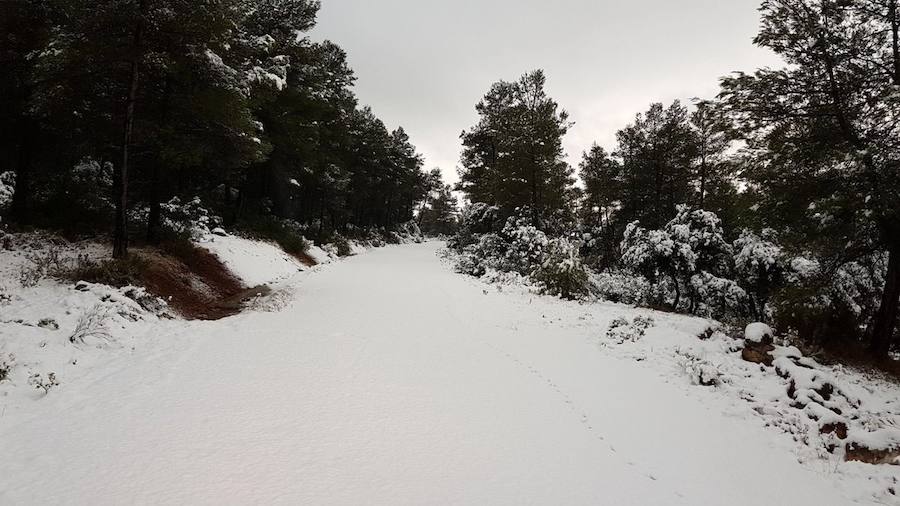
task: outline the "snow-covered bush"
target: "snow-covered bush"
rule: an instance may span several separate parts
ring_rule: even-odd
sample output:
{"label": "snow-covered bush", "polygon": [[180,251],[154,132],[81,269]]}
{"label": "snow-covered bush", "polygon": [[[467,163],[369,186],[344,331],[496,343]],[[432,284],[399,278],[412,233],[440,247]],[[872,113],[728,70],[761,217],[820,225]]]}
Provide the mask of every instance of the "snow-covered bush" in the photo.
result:
{"label": "snow-covered bush", "polygon": [[457,273],[478,277],[484,276],[487,272],[479,256],[469,249],[472,247],[468,247],[461,252],[454,260],[454,268]]}
{"label": "snow-covered bush", "polygon": [[626,227],[621,245],[622,255],[622,263],[629,268],[641,274],[652,282],[656,282],[661,275],[670,273],[674,271],[673,262],[675,247],[674,241],[665,231],[659,230],[651,231],[640,227],[639,222],[633,222]]}
{"label": "snow-covered bush", "polygon": [[654,318],[642,316],[637,316],[630,323],[626,318],[622,317],[616,319],[611,322],[606,334],[607,338],[618,344],[621,344],[627,341],[634,342],[644,337],[647,330],[655,325]]}
{"label": "snow-covered bush", "polygon": [[704,271],[691,277],[690,281],[691,295],[691,313],[714,317],[729,313],[740,313],[748,304],[748,294],[736,282],[729,279],[718,277]]}
{"label": "snow-covered bush", "polygon": [[[574,215],[568,209],[557,209],[548,215],[544,215],[540,219],[539,227],[549,235],[556,237],[568,235],[577,228],[577,223]],[[519,210],[517,214],[521,216],[528,216],[532,215],[530,208],[524,208]]]}
{"label": "snow-covered bush", "polygon": [[510,217],[500,235],[505,241],[505,252],[500,269],[506,272],[517,272],[524,275],[530,275],[536,267],[542,264],[545,258],[545,253],[549,246],[550,241],[546,234],[520,217]]}
{"label": "snow-covered bush", "polygon": [[[457,248],[456,268],[458,272],[480,277],[492,271],[503,273],[513,273],[527,277],[538,284],[546,293],[571,298],[580,297],[588,292],[588,274],[582,264],[577,245],[564,238],[551,238],[527,218],[527,210],[509,218],[500,232],[486,232],[465,237],[458,237],[452,248]],[[493,228],[496,222],[496,208],[480,205],[474,205],[464,213],[463,225],[460,232]]]}
{"label": "snow-covered bush", "polygon": [[879,307],[882,289],[885,285],[888,259],[886,253],[880,252],[852,262],[845,263],[835,271],[830,287],[834,303],[846,308],[855,316],[866,319]]}
{"label": "snow-covered bush", "polygon": [[380,231],[382,239],[384,243],[389,244],[397,245],[402,243],[403,239],[399,233],[395,231],[383,229]]}
{"label": "snow-covered bush", "polygon": [[721,272],[727,268],[726,255],[731,251],[724,239],[724,234],[719,219],[711,212],[700,210],[691,210],[686,206],[679,206],[677,216],[661,230],[647,230],[639,226],[637,221],[627,226],[621,246],[623,263],[653,281],[663,276],[679,276],[685,279],[703,270],[713,273]]}
{"label": "snow-covered bush", "polygon": [[72,344],[85,344],[88,338],[95,338],[108,343],[111,339],[111,335],[106,323],[111,315],[111,309],[106,305],[102,303],[98,303],[83,313],[78,319],[75,329],[68,339]]}
{"label": "snow-covered bush", "polygon": [[4,210],[11,205],[14,193],[15,185],[15,172],[11,171],[8,171],[0,173],[0,211]]}
{"label": "snow-covered bush", "polygon": [[421,229],[415,220],[411,220],[397,226],[396,233],[399,235],[401,242],[411,242],[420,243],[424,242],[424,236]]}
{"label": "snow-covered bush", "polygon": [[479,277],[485,275],[489,269],[494,270],[503,270],[506,260],[508,245],[504,239],[498,234],[488,233],[477,238],[477,242],[464,248],[456,261],[456,270],[461,273]]}
{"label": "snow-covered bush", "polygon": [[598,255],[598,250],[601,246],[604,231],[602,227],[598,225],[590,226],[586,225],[582,225],[581,229],[578,231],[578,235],[581,241],[581,255],[586,258],[591,258]]}
{"label": "snow-covered bush", "polygon": [[[725,240],[720,221],[713,213],[702,210],[693,210],[683,205],[678,207],[677,215],[662,230],[648,230],[640,227],[638,222],[631,223],[626,228],[621,246],[623,264],[646,278],[654,285],[658,285],[662,279],[667,278],[672,284],[672,309],[678,309],[682,300],[682,288],[694,289],[693,277],[699,275],[698,284],[703,287],[708,285],[702,281],[708,281],[727,271],[731,248]],[[696,294],[691,294],[691,309],[697,306]],[[720,282],[719,287],[724,288]]]}
{"label": "snow-covered bush", "polygon": [[564,238],[558,238],[549,241],[544,249],[540,265],[532,272],[532,278],[541,285],[545,293],[571,299],[582,297],[587,294],[589,285],[587,272],[582,264],[577,246]]}
{"label": "snow-covered bush", "polygon": [[642,276],[623,271],[609,271],[591,275],[592,290],[602,299],[610,301],[636,305],[643,305],[648,303],[651,287],[649,282]]}
{"label": "snow-covered bush", "polygon": [[704,386],[720,386],[723,382],[723,374],[719,367],[711,363],[707,360],[690,351],[678,349],[676,353],[679,357],[679,363],[693,385]]}
{"label": "snow-covered bush", "polygon": [[39,373],[33,373],[28,379],[28,384],[38,390],[42,390],[45,395],[54,387],[59,386],[59,383],[54,372],[50,372],[45,376]]}
{"label": "snow-covered bush", "polygon": [[15,354],[11,353],[6,353],[0,356],[0,382],[5,381],[8,377],[10,372],[15,364],[16,360]]}
{"label": "snow-covered bush", "polygon": [[462,209],[458,233],[449,239],[448,244],[449,247],[458,251],[462,251],[465,247],[475,243],[478,235],[499,231],[500,224],[500,211],[498,207],[489,205],[484,203],[474,203]]}
{"label": "snow-covered bush", "polygon": [[183,202],[178,197],[174,197],[168,202],[161,205],[161,209],[163,225],[168,229],[177,234],[186,234],[196,239],[210,233],[214,229],[221,225],[222,220],[202,205],[201,199],[197,196],[187,202]]}
{"label": "snow-covered bush", "polygon": [[142,287],[129,286],[122,289],[123,295],[129,299],[135,302],[145,311],[151,314],[159,316],[165,315],[169,307],[167,301],[152,294]]}
{"label": "snow-covered bush", "polygon": [[772,303],[775,321],[780,331],[795,335],[807,341],[822,342],[838,339],[860,339],[866,322],[870,320],[879,306],[881,291],[884,285],[887,268],[887,255],[881,251],[831,268],[823,267],[824,262],[804,257],[795,258],[788,262],[789,267],[784,274],[786,284],[774,295]]}
{"label": "snow-covered bush", "polygon": [[728,270],[728,259],[731,253],[731,246],[725,241],[721,221],[714,213],[700,209],[694,210],[684,204],[677,207],[677,214],[665,227],[666,231],[676,244],[676,265],[687,272],[707,271],[713,274],[722,274]]}
{"label": "snow-covered bush", "polygon": [[347,257],[353,255],[353,250],[347,238],[340,234],[335,233],[330,240],[330,244],[334,246],[336,254],[341,257]]}
{"label": "snow-covered bush", "polygon": [[733,243],[734,255],[734,271],[735,281],[746,290],[751,313],[755,318],[760,319],[768,317],[769,313],[768,305],[772,292],[780,286],[784,275],[786,257],[782,249],[774,240],[775,233],[770,229],[765,229],[760,236],[749,230],[744,230],[738,239]]}
{"label": "snow-covered bush", "polygon": [[26,255],[28,263],[21,266],[19,270],[19,281],[22,286],[27,288],[36,286],[41,280],[60,274],[67,269],[66,262],[62,257],[61,251],[58,247],[50,246],[46,248]]}

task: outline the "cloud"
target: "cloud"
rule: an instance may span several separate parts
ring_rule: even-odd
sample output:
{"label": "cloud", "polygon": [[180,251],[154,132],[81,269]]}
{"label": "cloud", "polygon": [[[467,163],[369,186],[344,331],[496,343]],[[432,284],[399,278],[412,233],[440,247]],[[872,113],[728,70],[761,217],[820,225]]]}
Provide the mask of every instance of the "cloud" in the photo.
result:
{"label": "cloud", "polygon": [[361,103],[369,104],[390,128],[402,125],[425,158],[427,167],[441,166],[449,182],[455,181],[460,149],[459,134],[478,120],[473,107],[495,80],[512,80],[535,68],[546,69],[549,94],[568,110],[575,125],[564,142],[571,163],[576,163],[594,141],[612,149],[616,132],[655,101],[669,102],[676,98],[711,97],[716,93],[718,78],[730,72],[777,64],[775,57],[751,45],[758,25],[757,0],[647,0],[638,3],[613,0],[460,0],[453,2],[428,0],[325,0],[313,38],[332,40],[345,48],[358,78],[356,91]]}

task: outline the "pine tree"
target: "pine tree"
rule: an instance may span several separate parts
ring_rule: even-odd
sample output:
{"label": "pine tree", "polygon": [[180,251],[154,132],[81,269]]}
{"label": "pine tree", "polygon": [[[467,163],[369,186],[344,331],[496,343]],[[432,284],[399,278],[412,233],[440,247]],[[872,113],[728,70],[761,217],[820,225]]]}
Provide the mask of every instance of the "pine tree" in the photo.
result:
{"label": "pine tree", "polygon": [[690,123],[694,132],[695,158],[691,184],[695,198],[688,203],[695,207],[713,212],[722,220],[724,229],[731,236],[736,236],[741,227],[749,225],[747,208],[748,194],[738,192],[738,182],[742,159],[734,151],[735,140],[727,123],[715,103],[706,101],[696,103],[696,108],[691,115]]}
{"label": "pine tree", "polygon": [[48,2],[37,0],[12,0],[0,2],[0,46],[0,68],[4,69],[0,80],[0,166],[13,167],[16,174],[16,183],[10,213],[11,219],[20,224],[26,224],[32,219],[32,189],[41,139],[47,140],[40,122],[29,111],[40,83],[38,68],[40,54],[50,41],[52,25],[52,10]]}
{"label": "pine tree", "polygon": [[730,142],[720,121],[716,116],[713,107],[708,103],[700,101],[689,119],[695,133],[695,139],[697,143],[696,154],[697,155],[695,180],[697,181],[697,204],[700,209],[707,209],[707,201],[710,194],[715,192],[714,188],[728,179],[729,174],[724,174],[726,169],[725,152],[729,146]]}
{"label": "pine tree", "polygon": [[[155,239],[159,222],[159,202],[164,198],[162,182],[170,177],[199,167],[214,168],[242,163],[256,154],[250,142],[254,127],[246,108],[240,80],[219,56],[229,45],[237,3],[226,0],[199,4],[185,0],[144,0],[88,2],[83,0],[57,1],[61,21],[55,33],[53,55],[43,64],[48,74],[65,76],[67,80],[48,90],[44,106],[47,116],[61,116],[54,102],[68,104],[78,115],[72,138],[73,150],[81,156],[114,163],[114,188],[115,216],[113,255],[118,258],[127,255],[129,237],[128,214],[131,199],[137,191],[148,200],[151,209],[147,235]],[[142,178],[146,188],[131,188],[131,183]]]}
{"label": "pine tree", "polygon": [[452,186],[444,184],[441,170],[436,168],[427,174],[424,182],[426,190],[426,194],[418,216],[419,227],[424,234],[430,236],[443,236],[450,235],[456,232],[458,221],[458,202],[452,191]]}
{"label": "pine tree", "polygon": [[500,207],[507,216],[523,208],[529,209],[535,224],[548,219],[557,212],[571,212],[571,193],[574,182],[573,171],[564,160],[562,139],[570,126],[568,116],[545,91],[546,79],[542,71],[536,71],[525,75],[516,83],[496,82],[476,107],[480,117],[479,123],[461,136],[464,147],[461,163],[459,188],[466,193],[472,202],[482,202]]}
{"label": "pine tree", "polygon": [[579,169],[579,173],[584,186],[584,195],[581,201],[581,223],[590,232],[593,242],[588,245],[590,252],[584,252],[589,255],[598,257],[602,266],[609,264],[615,255],[616,246],[621,237],[622,228],[616,226],[614,218],[621,204],[625,187],[622,170],[622,164],[598,145],[594,144],[591,149],[583,154]]}
{"label": "pine tree", "polygon": [[895,1],[769,0],[762,4],[762,29],[755,42],[776,52],[790,65],[783,69],[761,69],[751,75],[738,74],[723,81],[722,103],[744,135],[757,161],[750,176],[763,191],[760,195],[770,220],[784,222],[809,245],[816,245],[837,264],[875,249],[889,252],[886,283],[878,312],[869,323],[867,335],[874,355],[884,358],[891,347],[900,297],[900,210],[895,203],[900,199],[900,124],[896,121],[900,103],[900,55]]}
{"label": "pine tree", "polygon": [[623,190],[622,169],[621,164],[602,148],[595,143],[591,149],[583,154],[579,175],[584,185],[583,216],[599,227],[606,227],[610,222],[611,216],[617,206]]}
{"label": "pine tree", "polygon": [[618,133],[619,147],[617,154],[623,161],[624,192],[628,195],[623,199],[622,218],[626,221],[637,220],[652,228],[660,228],[676,215],[676,205],[692,201],[692,173],[697,145],[689,123],[687,109],[676,100],[667,109],[660,103],[652,104],[647,113],[637,115],[635,122]]}

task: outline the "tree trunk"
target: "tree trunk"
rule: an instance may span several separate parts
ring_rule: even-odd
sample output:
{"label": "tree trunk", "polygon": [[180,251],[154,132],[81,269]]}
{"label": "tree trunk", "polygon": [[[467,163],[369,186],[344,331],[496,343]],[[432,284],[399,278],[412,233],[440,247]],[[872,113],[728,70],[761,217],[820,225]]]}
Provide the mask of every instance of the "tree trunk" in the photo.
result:
{"label": "tree trunk", "polygon": [[890,244],[888,266],[884,289],[879,308],[869,327],[868,332],[870,339],[870,350],[878,358],[886,358],[891,348],[898,311],[898,304],[900,304],[900,242],[895,241]]}
{"label": "tree trunk", "polygon": [[113,257],[118,259],[126,257],[128,253],[127,207],[129,156],[129,150],[132,139],[137,94],[139,90],[141,50],[144,25],[145,1],[142,0],[139,5],[139,12],[133,40],[130,83],[128,97],[126,105],[122,147],[122,159],[120,167],[116,174],[116,210],[113,251]]}
{"label": "tree trunk", "polygon": [[675,293],[675,300],[673,306],[673,311],[677,311],[680,304],[681,299],[681,295],[680,286],[676,275],[673,273],[671,277],[674,287]]}

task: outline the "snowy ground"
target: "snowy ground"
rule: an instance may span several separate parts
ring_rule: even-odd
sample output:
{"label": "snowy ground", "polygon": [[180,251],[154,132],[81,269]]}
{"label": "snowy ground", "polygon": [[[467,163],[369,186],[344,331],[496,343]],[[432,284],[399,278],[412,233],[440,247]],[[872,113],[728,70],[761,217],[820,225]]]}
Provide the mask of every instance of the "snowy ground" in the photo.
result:
{"label": "snowy ground", "polygon": [[[277,312],[252,311],[214,323],[145,319],[133,324],[129,341],[71,352],[111,355],[100,367],[89,368],[46,393],[0,397],[0,504],[444,504],[801,505],[899,504],[888,491],[900,475],[897,467],[844,463],[803,444],[803,423],[774,423],[787,418],[775,392],[785,389],[777,375],[763,375],[758,366],[740,366],[722,337],[701,342],[696,337],[709,322],[614,305],[569,303],[456,275],[436,254],[440,243],[385,248],[282,279],[276,292],[289,294]],[[897,392],[895,385],[868,382],[848,373],[840,376],[843,388],[889,414]],[[656,323],[635,343],[608,332],[612,320],[650,315]],[[697,367],[721,371],[721,387],[695,385]]]}
{"label": "snowy ground", "polygon": [[293,276],[298,272],[305,270],[304,266],[295,258],[287,254],[275,244],[262,241],[252,241],[237,236],[208,234],[199,242],[200,246],[209,250],[248,287],[254,287],[276,281],[280,281]]}

